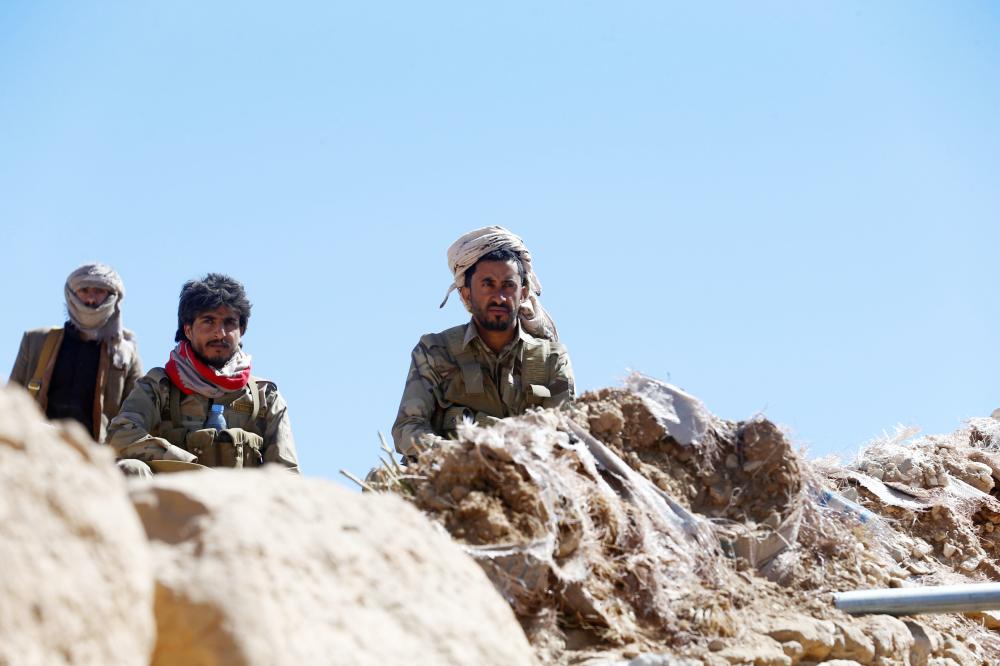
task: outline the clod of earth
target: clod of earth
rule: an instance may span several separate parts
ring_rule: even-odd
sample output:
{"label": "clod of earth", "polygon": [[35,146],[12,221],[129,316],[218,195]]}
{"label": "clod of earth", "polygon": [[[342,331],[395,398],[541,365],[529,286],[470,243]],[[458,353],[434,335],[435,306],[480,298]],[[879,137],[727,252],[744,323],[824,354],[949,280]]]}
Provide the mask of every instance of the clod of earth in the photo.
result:
{"label": "clod of earth", "polygon": [[1000,477],[1000,420],[975,419],[954,434],[912,440],[910,431],[868,444],[850,464],[805,460],[778,426],[762,417],[736,423],[716,418],[694,397],[648,377],[632,375],[623,389],[604,389],[586,394],[560,411],[537,411],[487,427],[463,426],[456,441],[424,453],[405,472],[405,481],[384,470],[368,479],[379,489],[399,493],[446,529],[480,565],[511,606],[543,664],[801,664],[822,663],[930,666],[1000,663],[1000,639],[988,615],[850,616],[832,608],[832,593],[860,589],[1000,580],[1000,502],[995,488]]}

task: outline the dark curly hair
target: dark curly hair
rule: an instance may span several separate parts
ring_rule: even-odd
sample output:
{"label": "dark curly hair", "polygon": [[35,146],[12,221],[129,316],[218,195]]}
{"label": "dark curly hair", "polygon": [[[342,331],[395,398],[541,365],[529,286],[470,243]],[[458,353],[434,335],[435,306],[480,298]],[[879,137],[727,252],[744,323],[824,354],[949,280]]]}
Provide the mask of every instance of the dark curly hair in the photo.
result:
{"label": "dark curly hair", "polygon": [[178,310],[178,327],[175,337],[176,343],[185,340],[184,325],[191,325],[199,314],[224,306],[230,307],[238,313],[241,333],[245,333],[252,306],[241,283],[226,275],[215,273],[210,273],[200,280],[188,280],[181,289]]}

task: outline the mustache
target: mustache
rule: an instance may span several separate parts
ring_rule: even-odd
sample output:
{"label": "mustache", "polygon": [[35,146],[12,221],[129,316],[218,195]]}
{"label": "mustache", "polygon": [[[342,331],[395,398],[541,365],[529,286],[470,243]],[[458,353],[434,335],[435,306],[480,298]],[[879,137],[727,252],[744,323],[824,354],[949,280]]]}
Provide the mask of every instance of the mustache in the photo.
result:
{"label": "mustache", "polygon": [[488,304],[487,309],[492,308],[503,308],[508,312],[512,312],[512,308],[510,305],[502,303],[495,302]]}
{"label": "mustache", "polygon": [[207,346],[221,347],[228,348],[226,349],[233,347],[230,342],[223,340],[218,341],[214,341],[206,343]]}

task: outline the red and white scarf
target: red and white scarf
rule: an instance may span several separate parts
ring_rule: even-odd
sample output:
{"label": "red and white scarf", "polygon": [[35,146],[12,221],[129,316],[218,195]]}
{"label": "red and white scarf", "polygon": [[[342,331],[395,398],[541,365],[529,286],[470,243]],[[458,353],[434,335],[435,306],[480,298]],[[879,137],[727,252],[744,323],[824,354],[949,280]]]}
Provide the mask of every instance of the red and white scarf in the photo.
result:
{"label": "red and white scarf", "polygon": [[213,399],[219,398],[227,393],[241,389],[247,385],[251,371],[251,356],[238,349],[231,359],[220,369],[216,369],[198,359],[187,340],[179,343],[171,353],[165,368],[167,374],[176,386],[186,395],[194,393]]}

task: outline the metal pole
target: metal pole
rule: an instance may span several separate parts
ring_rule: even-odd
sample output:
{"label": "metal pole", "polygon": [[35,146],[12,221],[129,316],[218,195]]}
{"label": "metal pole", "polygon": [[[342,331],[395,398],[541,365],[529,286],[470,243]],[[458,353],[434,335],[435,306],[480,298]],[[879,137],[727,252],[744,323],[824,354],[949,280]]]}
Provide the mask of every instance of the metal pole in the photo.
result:
{"label": "metal pole", "polygon": [[1000,610],[1000,583],[985,583],[922,587],[862,590],[834,594],[835,607],[851,614],[861,614],[876,613],[898,615],[982,611],[985,610]]}

